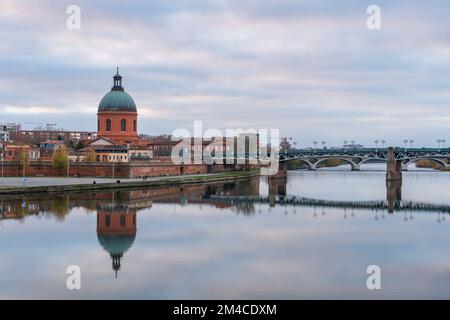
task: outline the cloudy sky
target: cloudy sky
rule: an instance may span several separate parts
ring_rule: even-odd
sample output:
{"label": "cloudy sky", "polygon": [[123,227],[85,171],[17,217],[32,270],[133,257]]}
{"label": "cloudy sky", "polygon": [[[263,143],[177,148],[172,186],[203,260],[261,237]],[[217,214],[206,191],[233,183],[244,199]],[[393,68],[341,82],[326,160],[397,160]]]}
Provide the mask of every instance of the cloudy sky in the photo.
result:
{"label": "cloudy sky", "polygon": [[[111,0],[107,1],[83,0],[0,0],[0,121],[16,121],[31,129],[39,123],[53,123],[70,130],[95,130],[98,102],[111,87],[116,65],[120,66],[125,88],[133,97],[139,109],[139,132],[151,134],[169,133],[178,128],[193,129],[193,120],[202,120],[206,128],[279,128],[282,136],[291,136],[302,146],[311,146],[313,140],[326,141],[328,145],[339,145],[344,140],[354,140],[369,145],[376,139],[385,139],[390,145],[401,145],[404,138],[413,138],[417,145],[434,145],[437,138],[450,138],[450,5],[449,1],[280,0]],[[81,8],[81,30],[68,30],[66,8],[73,3]],[[366,8],[374,3],[381,8],[381,30],[368,30]]]}

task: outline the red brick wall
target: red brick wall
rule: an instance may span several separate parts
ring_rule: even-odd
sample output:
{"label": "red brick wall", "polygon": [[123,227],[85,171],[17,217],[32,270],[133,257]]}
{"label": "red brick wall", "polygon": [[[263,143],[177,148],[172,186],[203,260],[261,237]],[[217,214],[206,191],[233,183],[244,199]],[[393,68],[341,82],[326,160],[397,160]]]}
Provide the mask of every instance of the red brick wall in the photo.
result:
{"label": "red brick wall", "polygon": [[[126,163],[120,165],[116,163],[114,166],[114,177],[128,177],[155,176],[173,176],[183,174],[188,174],[207,173],[207,165],[187,165],[181,166],[169,164],[150,164],[146,163],[138,164],[134,163],[130,164]],[[112,177],[113,171],[113,167],[112,163],[108,163],[96,162],[92,163],[80,162],[71,162],[70,167],[70,176],[75,177]],[[32,162],[26,168],[25,172],[26,176],[67,176],[67,170],[61,173],[54,169],[50,161],[46,161],[41,163],[36,162]],[[22,176],[22,168],[16,161],[5,161],[3,168],[4,176]]]}
{"label": "red brick wall", "polygon": [[204,165],[185,165],[181,166],[169,164],[154,164],[150,165],[146,164],[132,164],[131,169],[131,177],[150,176],[163,176],[168,175],[170,176],[184,174],[189,174],[206,173],[208,168]]}

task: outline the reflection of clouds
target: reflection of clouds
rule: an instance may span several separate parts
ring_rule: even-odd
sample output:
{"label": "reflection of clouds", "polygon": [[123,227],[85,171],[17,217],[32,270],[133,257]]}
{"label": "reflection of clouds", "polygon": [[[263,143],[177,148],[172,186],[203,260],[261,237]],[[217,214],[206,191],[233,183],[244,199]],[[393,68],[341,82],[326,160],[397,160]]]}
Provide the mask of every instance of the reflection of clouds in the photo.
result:
{"label": "reflection of clouds", "polygon": [[[275,206],[269,214],[267,205],[261,205],[262,213],[250,216],[235,213],[231,208],[218,208],[205,204],[200,212],[197,204],[176,205],[153,202],[152,208],[141,210],[137,215],[137,233],[135,242],[123,257],[121,272],[116,280],[111,269],[111,259],[98,242],[95,229],[96,215],[83,208],[73,208],[62,223],[33,216],[26,218],[23,224],[13,220],[5,221],[5,227],[0,234],[0,242],[9,244],[0,248],[0,274],[5,275],[0,277],[0,297],[47,298],[185,298],[379,298],[449,297],[448,285],[450,254],[446,245],[450,239],[448,223],[436,223],[437,215],[424,212],[414,212],[414,219],[404,223],[404,213],[388,215],[384,219],[374,220],[375,212],[355,209],[356,218],[343,219],[344,210],[326,207],[326,215],[322,217],[322,207],[316,207],[317,217],[313,218],[313,207],[296,207],[297,215],[289,208],[286,216],[284,206]],[[65,290],[65,268],[70,264],[78,264],[82,269],[82,290],[78,292]],[[371,292],[366,289],[366,267],[371,264],[381,265],[382,273],[382,292]],[[364,175],[359,180],[349,174],[345,183],[349,185],[356,183],[359,189],[358,197],[368,198],[379,181],[376,176],[373,184],[366,185]],[[289,180],[288,193],[298,194],[308,182],[308,174],[302,174],[302,178]],[[329,193],[333,188],[322,191],[339,197],[346,197],[350,192],[336,188],[336,193]],[[311,187],[310,193],[319,192],[321,184]]]}

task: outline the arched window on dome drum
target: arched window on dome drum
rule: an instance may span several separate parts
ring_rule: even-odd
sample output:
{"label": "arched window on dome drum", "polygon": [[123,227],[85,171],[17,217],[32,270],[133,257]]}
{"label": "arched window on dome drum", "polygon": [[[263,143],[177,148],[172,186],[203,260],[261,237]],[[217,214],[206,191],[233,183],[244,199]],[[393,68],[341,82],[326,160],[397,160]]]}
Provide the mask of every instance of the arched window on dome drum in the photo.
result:
{"label": "arched window on dome drum", "polygon": [[98,120],[98,130],[96,131],[100,131],[100,120]]}
{"label": "arched window on dome drum", "polygon": [[111,131],[111,121],[112,120],[108,119],[106,121],[106,131]]}
{"label": "arched window on dome drum", "polygon": [[127,120],[123,119],[121,121],[121,131],[126,131],[126,121]]}
{"label": "arched window on dome drum", "polygon": [[137,130],[137,122],[135,119],[133,122],[133,127],[135,133]]}

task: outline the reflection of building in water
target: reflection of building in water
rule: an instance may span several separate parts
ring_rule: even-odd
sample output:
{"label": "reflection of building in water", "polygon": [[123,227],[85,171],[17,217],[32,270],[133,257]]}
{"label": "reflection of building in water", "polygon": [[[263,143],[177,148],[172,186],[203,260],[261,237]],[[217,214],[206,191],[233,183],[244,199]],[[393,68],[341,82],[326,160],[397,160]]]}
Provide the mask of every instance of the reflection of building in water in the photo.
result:
{"label": "reflection of building in water", "polygon": [[[240,196],[259,196],[260,182],[260,178],[256,178],[243,181],[239,181],[230,183],[214,184],[208,186],[205,193],[198,199],[190,199],[188,203],[201,203],[213,196],[227,197]],[[223,209],[228,208],[238,213],[242,213],[246,215],[250,215],[255,213],[255,205],[252,203],[230,203],[229,201],[216,199],[213,203],[208,201],[209,205],[213,205],[214,207]]]}
{"label": "reflection of building in water", "polygon": [[109,253],[112,259],[112,267],[115,272],[115,276],[117,277],[117,273],[121,266],[121,259],[126,251],[133,245],[136,235],[136,208],[131,208],[126,204],[113,204],[103,205],[99,205],[97,209],[97,234],[99,243],[101,244],[105,251]]}
{"label": "reflection of building in water", "polygon": [[3,200],[0,201],[0,220],[11,219],[23,219],[29,215],[35,215],[39,214],[42,210],[37,203],[30,203],[26,201],[26,199],[17,198],[12,200],[7,201]]}

